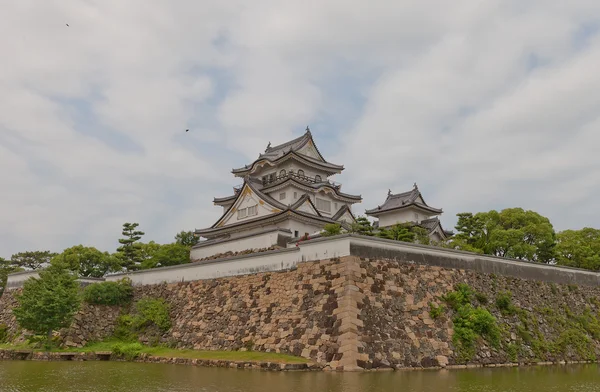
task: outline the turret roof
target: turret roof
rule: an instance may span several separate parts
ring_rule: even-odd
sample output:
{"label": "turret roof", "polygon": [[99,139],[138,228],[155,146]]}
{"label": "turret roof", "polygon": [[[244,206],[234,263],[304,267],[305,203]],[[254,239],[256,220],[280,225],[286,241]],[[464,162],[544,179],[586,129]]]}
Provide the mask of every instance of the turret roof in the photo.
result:
{"label": "turret roof", "polygon": [[[297,138],[282,144],[272,147],[269,144],[265,150],[265,154],[259,154],[259,156],[252,164],[232,170],[232,173],[237,174],[241,174],[252,169],[256,163],[262,160],[266,160],[272,163],[278,162],[281,158],[294,156],[305,160],[310,164],[317,165],[326,168],[334,170],[334,172],[342,171],[344,169],[343,165],[339,165],[327,162],[323,157],[313,139],[311,133],[307,126],[306,133]],[[296,152],[310,142],[312,144],[320,159],[315,158]]]}
{"label": "turret roof", "polygon": [[392,194],[390,190],[384,204],[372,209],[366,210],[366,215],[377,215],[389,211],[414,206],[440,215],[444,210],[431,207],[426,204],[424,199],[416,184],[415,184],[413,189],[409,191],[396,194]]}

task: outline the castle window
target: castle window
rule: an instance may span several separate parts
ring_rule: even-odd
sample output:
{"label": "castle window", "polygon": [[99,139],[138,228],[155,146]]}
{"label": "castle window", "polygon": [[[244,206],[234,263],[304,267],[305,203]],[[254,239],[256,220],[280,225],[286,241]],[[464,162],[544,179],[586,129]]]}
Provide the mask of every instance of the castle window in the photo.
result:
{"label": "castle window", "polygon": [[301,169],[299,169],[297,173],[299,177],[304,177],[304,171]]}
{"label": "castle window", "polygon": [[262,182],[263,186],[267,185],[268,181],[268,176],[263,176],[262,178]]}
{"label": "castle window", "polygon": [[244,209],[239,209],[237,212],[237,217],[238,219],[242,219],[247,217],[247,208],[242,208]]}
{"label": "castle window", "polygon": [[331,213],[331,202],[327,200],[316,198],[316,206],[318,210]]}
{"label": "castle window", "polygon": [[334,210],[337,211],[338,211],[338,203],[334,203]]}
{"label": "castle window", "polygon": [[287,193],[283,192],[279,194],[279,200],[284,200],[286,198],[286,194]]}
{"label": "castle window", "polygon": [[316,183],[320,183],[322,180],[321,176],[319,175],[315,175],[315,181]]}
{"label": "castle window", "polygon": [[279,174],[281,178],[282,177],[286,177],[286,173],[287,174],[285,169],[282,169]]}
{"label": "castle window", "polygon": [[296,239],[299,235],[299,232],[298,231],[294,231],[294,236]]}
{"label": "castle window", "polygon": [[273,173],[269,174],[269,182],[274,182],[276,179],[276,173]]}
{"label": "castle window", "polygon": [[297,192],[294,192],[293,194],[293,198],[296,199],[297,199]]}
{"label": "castle window", "polygon": [[257,205],[253,206],[251,206],[247,208],[247,216],[252,216],[257,215]]}
{"label": "castle window", "polygon": [[415,213],[414,215],[416,223],[417,222],[419,221],[419,217],[418,213]]}

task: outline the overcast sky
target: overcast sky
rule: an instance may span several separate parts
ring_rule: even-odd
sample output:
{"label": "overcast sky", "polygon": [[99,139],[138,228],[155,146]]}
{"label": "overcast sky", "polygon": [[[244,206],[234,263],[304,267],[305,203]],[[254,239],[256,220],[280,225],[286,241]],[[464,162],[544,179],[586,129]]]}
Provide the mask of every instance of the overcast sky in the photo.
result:
{"label": "overcast sky", "polygon": [[444,209],[443,225],[451,230],[457,212],[522,207],[548,216],[558,230],[600,225],[600,0],[580,0],[333,1],[49,0],[0,1],[0,257],[24,250],[60,250],[79,243],[114,252],[123,222],[139,222],[147,240],[170,243],[177,231],[211,226],[222,210],[211,203],[214,196],[228,196],[239,182],[229,171],[254,160],[270,141],[275,145],[302,134],[308,124],[324,157],[347,168],[336,180],[342,182],[344,192],[363,194],[363,203],[354,206],[356,215],[383,202],[389,187],[394,192],[409,190],[416,181],[429,204]]}

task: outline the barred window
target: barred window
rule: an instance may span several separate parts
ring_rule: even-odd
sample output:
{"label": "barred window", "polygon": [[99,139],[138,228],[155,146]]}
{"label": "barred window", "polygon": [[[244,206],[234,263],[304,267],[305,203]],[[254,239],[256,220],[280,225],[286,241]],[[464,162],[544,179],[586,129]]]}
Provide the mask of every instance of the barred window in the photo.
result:
{"label": "barred window", "polygon": [[279,200],[284,200],[286,198],[286,194],[287,193],[283,192],[279,194]]}
{"label": "barred window", "polygon": [[327,200],[316,198],[316,206],[318,210],[326,212],[331,212],[331,202]]}
{"label": "barred window", "polygon": [[247,208],[248,212],[247,211],[247,216],[252,216],[257,215],[257,205],[253,206],[251,206]]}
{"label": "barred window", "polygon": [[247,209],[245,208],[241,209],[240,208],[237,212],[237,215],[238,219],[242,219],[246,217],[247,217]]}

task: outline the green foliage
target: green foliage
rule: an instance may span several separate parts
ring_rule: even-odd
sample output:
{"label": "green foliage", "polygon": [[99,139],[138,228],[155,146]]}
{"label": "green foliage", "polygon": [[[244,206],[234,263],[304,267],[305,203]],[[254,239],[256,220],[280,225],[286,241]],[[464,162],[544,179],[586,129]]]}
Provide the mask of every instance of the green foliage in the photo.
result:
{"label": "green foliage", "polygon": [[136,341],[138,338],[138,332],[136,328],[136,320],[134,316],[129,314],[122,314],[117,318],[116,323],[115,329],[113,335],[117,339],[128,342],[132,341]]}
{"label": "green foliage", "polygon": [[509,343],[506,348],[506,352],[509,358],[513,363],[518,361],[518,357],[520,352],[520,346],[516,344],[512,343]]}
{"label": "green foliage", "polygon": [[69,326],[75,313],[78,309],[80,304],[78,292],[79,287],[75,277],[66,270],[55,266],[52,266],[45,270],[39,272],[39,278],[29,278],[24,284],[22,293],[15,296],[19,305],[12,310],[20,326],[37,334],[45,334],[50,339],[52,331]]}
{"label": "green foliage", "polygon": [[453,319],[454,329],[453,342],[457,348],[460,357],[464,360],[468,360],[472,358],[475,352],[475,343],[479,337],[484,337],[493,347],[498,347],[500,342],[500,330],[497,324],[496,318],[486,309],[482,307],[474,308],[471,304],[467,304],[460,307]]}
{"label": "green foliage", "polygon": [[353,223],[350,230],[353,233],[369,236],[373,236],[373,227],[371,223],[367,218],[363,216],[360,216],[356,218],[356,222]]}
{"label": "green foliage", "polygon": [[592,341],[584,332],[576,328],[570,328],[560,333],[558,338],[550,347],[550,351],[557,353],[566,353],[569,347],[573,349],[582,357],[589,360],[596,360],[596,356],[592,348],[590,349]]}
{"label": "green foliage", "polygon": [[110,271],[119,271],[120,267],[118,259],[107,252],[104,253],[93,247],[86,247],[81,245],[77,245],[64,250],[61,254],[55,256],[51,261],[52,264],[60,263],[70,270],[74,272],[79,276],[100,278]]}
{"label": "green foliage", "polygon": [[435,320],[436,319],[437,319],[444,313],[445,309],[443,305],[444,304],[439,305],[439,306],[431,302],[429,304],[430,309],[429,313],[431,318]]}
{"label": "green foliage", "polygon": [[556,264],[598,271],[600,270],[600,229],[584,228],[580,230],[565,230],[557,234],[557,242],[555,250],[556,260]]}
{"label": "green foliage", "polygon": [[113,345],[112,349],[112,353],[118,356],[124,357],[127,360],[133,360],[139,356],[144,348],[143,344],[136,342],[131,343],[117,343]]}
{"label": "green foliage", "polygon": [[338,235],[342,233],[342,228],[340,224],[336,223],[325,224],[323,231],[321,233],[322,236],[333,236]]}
{"label": "green foliage", "polygon": [[124,278],[116,282],[109,281],[105,282],[91,284],[86,287],[83,292],[83,298],[86,303],[104,305],[123,305],[129,303],[133,296],[133,289],[131,280],[127,278]]}
{"label": "green foliage", "polygon": [[526,211],[520,208],[509,208],[498,212],[494,210],[473,215],[472,213],[459,213],[456,227],[457,233],[449,243],[452,248],[499,256],[547,263],[554,259],[555,232],[549,219],[533,211]]}
{"label": "green foliage", "polygon": [[488,298],[484,293],[480,292],[476,292],[475,295],[476,300],[480,303],[480,304],[485,305],[488,303]]}
{"label": "green foliage", "polygon": [[11,265],[23,268],[36,270],[47,265],[50,261],[56,254],[49,251],[29,251],[25,252],[21,252],[11,255]]}
{"label": "green foliage", "polygon": [[143,260],[141,250],[141,244],[138,242],[145,233],[135,229],[140,225],[137,223],[124,223],[123,226],[122,234],[124,238],[119,239],[120,246],[117,250],[118,257],[122,265],[127,271],[131,271],[139,269],[139,266]]}
{"label": "green foliage", "polygon": [[155,268],[160,267],[190,263],[190,247],[175,243],[174,244],[159,245],[157,250],[153,253],[152,257],[142,262],[141,267],[143,269]]}
{"label": "green foliage", "polygon": [[161,331],[166,331],[171,327],[171,323],[169,313],[169,306],[164,299],[146,298],[142,298],[136,304],[136,308],[137,314],[135,320],[135,325],[137,330],[149,325],[156,325]]}
{"label": "green foliage", "polygon": [[499,310],[504,314],[511,314],[515,313],[516,309],[512,303],[512,293],[509,291],[505,291],[498,294],[496,298],[496,305]]}
{"label": "green foliage", "polygon": [[122,341],[132,342],[137,340],[140,333],[146,331],[148,327],[155,327],[162,332],[166,332],[171,326],[169,311],[169,305],[163,299],[149,298],[141,298],[135,305],[135,312],[132,314],[123,314],[118,318],[114,333],[114,337]]}
{"label": "green foliage", "polygon": [[455,287],[455,291],[450,292],[441,298],[454,310],[458,310],[462,306],[469,304],[471,300],[473,293],[472,289],[467,284],[463,283],[458,283]]}
{"label": "green foliage", "polygon": [[591,311],[589,307],[586,307],[582,314],[576,317],[576,320],[581,327],[596,340],[600,340],[600,321]]}
{"label": "green foliage", "polygon": [[197,244],[199,240],[199,237],[195,235],[193,231],[181,231],[180,233],[176,234],[175,238],[176,242],[174,243],[188,247],[191,247]]}
{"label": "green foliage", "polygon": [[5,343],[7,343],[9,339],[8,332],[8,328],[6,324],[0,324],[0,344]]}
{"label": "green foliage", "polygon": [[376,236],[381,238],[399,241],[408,242],[414,242],[417,236],[415,232],[411,230],[411,224],[397,224],[389,228],[381,228]]}

